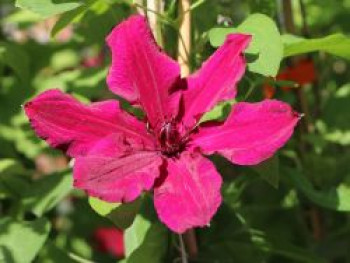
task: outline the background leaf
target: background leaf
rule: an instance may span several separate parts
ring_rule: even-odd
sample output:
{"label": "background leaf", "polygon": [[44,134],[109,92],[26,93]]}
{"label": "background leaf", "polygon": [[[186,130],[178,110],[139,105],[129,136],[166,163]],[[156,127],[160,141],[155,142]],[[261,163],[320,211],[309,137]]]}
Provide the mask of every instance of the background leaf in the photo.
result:
{"label": "background leaf", "polygon": [[52,16],[62,13],[63,13],[76,8],[82,5],[82,1],[66,0],[59,1],[51,0],[16,0],[16,6],[25,9],[29,10],[42,16],[42,18],[46,18]]}
{"label": "background leaf", "polygon": [[314,39],[307,39],[295,36],[289,35],[284,35],[282,39],[284,44],[284,56],[286,57],[293,56],[305,53],[319,51],[323,51],[343,58],[350,59],[350,38],[342,34],[334,34],[322,38]]}
{"label": "background leaf", "polygon": [[0,64],[4,64],[8,66],[20,77],[23,82],[27,81],[29,78],[29,58],[25,51],[17,45],[3,42],[0,41]]}
{"label": "background leaf", "polygon": [[277,155],[274,155],[274,156],[263,162],[258,165],[252,167],[252,169],[258,173],[261,177],[263,179],[269,183],[271,185],[276,188],[278,188],[279,182],[279,160]]}
{"label": "background leaf", "polygon": [[236,28],[215,28],[209,31],[209,35],[210,43],[215,47],[220,46],[224,41],[227,35],[228,34],[237,32],[251,34],[253,38],[251,43],[246,51],[249,54],[259,54],[258,58],[255,61],[248,64],[248,69],[252,72],[258,73],[267,76],[276,76],[278,72],[283,53],[283,47],[280,34],[274,21],[266,15],[260,14],[252,14]]}
{"label": "background leaf", "polygon": [[162,262],[167,248],[168,232],[165,226],[158,221],[153,208],[152,199],[147,198],[143,204],[140,214],[137,215],[133,223],[125,232],[124,237],[126,258],[124,262],[131,263],[146,263],[151,262],[155,263]]}
{"label": "background leaf", "polygon": [[128,228],[133,222],[142,202],[142,197],[130,203],[124,203],[126,204],[118,203],[109,203],[93,197],[89,197],[89,204],[96,212],[102,216],[106,217],[112,221],[116,226],[122,229]]}
{"label": "background leaf", "polygon": [[304,175],[300,171],[296,170],[285,169],[288,176],[295,186],[313,202],[320,206],[339,211],[350,211],[350,189],[349,185],[345,184],[341,184],[328,190],[316,190]]}
{"label": "background leaf", "polygon": [[63,172],[45,176],[45,177],[33,183],[34,187],[30,187],[24,194],[24,196],[21,202],[22,202],[23,209],[33,212],[36,216],[40,217],[46,212],[53,208],[59,202],[72,190],[72,176],[71,172]]}
{"label": "background leaf", "polygon": [[50,229],[50,223],[45,218],[41,218],[34,221],[28,222],[24,222],[16,221],[12,218],[3,218],[0,222],[0,262],[17,263],[27,263],[32,261],[43,245],[48,236]]}

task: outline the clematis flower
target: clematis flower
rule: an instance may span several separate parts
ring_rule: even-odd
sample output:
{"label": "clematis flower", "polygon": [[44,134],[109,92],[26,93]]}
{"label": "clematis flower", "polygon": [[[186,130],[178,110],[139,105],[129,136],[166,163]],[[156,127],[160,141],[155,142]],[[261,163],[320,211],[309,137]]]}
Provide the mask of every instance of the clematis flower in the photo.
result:
{"label": "clematis flower", "polygon": [[43,138],[53,147],[64,149],[69,156],[75,158],[73,173],[75,187],[85,190],[90,195],[109,202],[129,202],[135,200],[144,191],[153,190],[155,208],[161,221],[175,232],[182,233],[190,228],[207,226],[220,205],[222,198],[220,192],[222,180],[215,167],[205,156],[216,153],[221,154],[233,163],[240,165],[255,165],[269,158],[281,147],[285,144],[292,134],[299,117],[288,104],[275,100],[267,100],[257,103],[236,103],[225,122],[200,123],[201,116],[223,100],[235,98],[236,86],[245,71],[245,61],[242,53],[249,44],[252,36],[241,34],[230,34],[224,44],[207,60],[197,72],[185,79],[181,78],[179,65],[164,53],[156,44],[144,17],[136,15],[123,22],[113,29],[107,38],[107,42],[112,54],[112,61],[107,80],[110,90],[145,112],[146,117],[141,121],[121,109],[117,100],[112,100],[84,105],[72,97],[57,90],[46,91],[25,105],[25,111],[37,135]]}

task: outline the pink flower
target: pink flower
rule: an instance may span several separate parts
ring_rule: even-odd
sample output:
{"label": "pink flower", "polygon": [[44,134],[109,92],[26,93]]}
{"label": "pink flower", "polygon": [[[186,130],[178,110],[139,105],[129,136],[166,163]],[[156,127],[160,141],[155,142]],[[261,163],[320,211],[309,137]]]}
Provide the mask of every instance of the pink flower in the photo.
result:
{"label": "pink flower", "polygon": [[112,52],[112,61],[107,80],[110,89],[134,105],[142,108],[147,117],[141,121],[121,109],[117,101],[112,100],[85,105],[58,90],[48,90],[24,106],[25,110],[36,133],[54,147],[67,150],[67,154],[75,158],[74,171],[74,186],[85,190],[88,194],[110,202],[130,202],[137,198],[143,191],[153,189],[155,207],[161,221],[175,232],[182,233],[189,228],[208,225],[222,201],[220,191],[222,180],[215,167],[204,155],[219,153],[235,164],[244,165],[254,165],[271,157],[291,136],[299,117],[287,104],[274,100],[267,100],[257,103],[236,103],[226,121],[222,123],[198,123],[202,115],[213,108],[218,102],[235,97],[237,83],[245,72],[245,61],[242,53],[251,40],[251,36],[240,34],[232,34],[227,37],[226,41],[203,65],[197,72],[185,79],[181,79],[179,65],[169,57],[156,45],[145,19],[141,16],[133,16],[116,27],[107,38],[107,42]]}
{"label": "pink flower", "polygon": [[123,258],[124,256],[124,248],[123,231],[119,230],[114,227],[100,227],[94,231],[93,236],[96,245],[98,250],[101,252],[107,252],[113,255],[118,258]]}

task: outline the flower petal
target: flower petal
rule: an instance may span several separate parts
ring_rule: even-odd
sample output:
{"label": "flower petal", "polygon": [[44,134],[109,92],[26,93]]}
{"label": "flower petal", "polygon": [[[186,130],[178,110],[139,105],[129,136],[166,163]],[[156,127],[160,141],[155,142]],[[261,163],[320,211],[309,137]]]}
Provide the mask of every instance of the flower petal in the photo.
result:
{"label": "flower petal", "polygon": [[97,142],[90,152],[84,156],[80,156],[75,159],[73,174],[74,178],[74,186],[84,190],[90,195],[109,202],[130,202],[134,200],[141,194],[143,190],[150,190],[154,183],[155,178],[159,176],[159,170],[162,163],[162,159],[158,153],[154,151],[135,150],[135,146],[131,145],[118,135],[111,135]]}
{"label": "flower petal", "polygon": [[185,125],[190,127],[194,125],[204,113],[208,111],[218,103],[223,100],[232,99],[236,96],[236,85],[243,75],[245,70],[245,61],[242,55],[243,52],[250,42],[252,36],[240,34],[230,34],[227,38],[224,44],[202,65],[201,69],[192,75],[187,80],[188,90],[184,95],[184,108],[185,114],[183,118],[183,121]]}
{"label": "flower petal", "polygon": [[223,155],[234,163],[242,165],[255,165],[269,158],[288,141],[292,134],[295,126],[300,118],[300,115],[293,111],[291,107],[286,103],[275,100],[266,100],[258,103],[238,103],[234,105],[231,113],[227,120],[222,124],[209,127],[201,127],[198,134],[194,135],[192,143],[194,147],[200,147],[203,152],[207,154],[211,154],[217,152]]}
{"label": "flower petal", "polygon": [[174,96],[175,102],[170,97],[170,90],[176,83],[180,76],[180,72],[179,65],[164,53],[161,50],[157,45],[145,18],[139,14],[131,17],[114,28],[107,38],[107,42],[112,52],[112,62],[107,79],[108,84],[110,89],[118,95],[123,97],[133,103],[140,104],[144,109],[153,128],[163,122],[164,119],[175,116],[178,107],[177,103],[180,96]]}
{"label": "flower petal", "polygon": [[40,137],[45,139],[51,146],[67,150],[67,154],[73,157],[80,154],[85,154],[92,146],[97,141],[110,134],[115,133],[120,133],[128,137],[138,138],[148,145],[152,145],[153,143],[146,130],[145,125],[130,115],[122,111],[119,107],[118,101],[107,101],[98,103],[94,103],[89,106],[82,104],[71,96],[64,93],[58,90],[48,90],[29,102],[25,104],[24,108],[33,128]]}
{"label": "flower petal", "polygon": [[178,233],[182,233],[193,227],[200,227],[207,226],[221,203],[221,199],[220,189],[222,182],[221,176],[218,173],[212,163],[197,152],[194,153],[184,152],[179,159],[169,159],[167,168],[168,174],[160,185],[154,188],[154,197],[155,207],[161,221],[167,225],[171,230]]}

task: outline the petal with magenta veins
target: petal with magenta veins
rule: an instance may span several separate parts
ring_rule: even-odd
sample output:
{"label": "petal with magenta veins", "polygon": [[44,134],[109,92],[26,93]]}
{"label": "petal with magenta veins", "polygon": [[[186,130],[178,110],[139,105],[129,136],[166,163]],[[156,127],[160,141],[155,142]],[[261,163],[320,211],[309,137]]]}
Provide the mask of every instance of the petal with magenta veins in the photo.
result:
{"label": "petal with magenta veins", "polygon": [[191,228],[196,227],[203,227],[209,225],[211,219],[220,205],[222,200],[220,191],[222,180],[215,167],[210,161],[197,152],[185,152],[177,159],[168,159],[167,168],[168,172],[161,183],[157,184],[154,190],[154,200],[156,210],[161,221],[169,227],[173,232],[182,233]]}
{"label": "petal with magenta veins", "polygon": [[238,81],[240,80],[244,73],[246,64],[242,53],[247,47],[251,40],[251,36],[242,34],[229,34],[225,42],[208,60],[204,62],[201,68],[196,72],[188,77],[187,82],[188,89],[184,94],[184,111],[183,122],[188,127],[192,127],[200,118],[205,112],[209,111],[217,104],[222,101],[235,98],[236,94],[236,86]]}
{"label": "petal with magenta veins", "polygon": [[134,15],[114,28],[106,40],[111,51],[112,55],[112,63],[108,73],[107,82],[109,87],[113,92],[134,104],[141,105],[145,112],[149,121],[154,128],[164,122],[165,119],[173,117],[177,114],[179,96],[173,96],[170,94],[172,89],[179,79],[180,75],[179,65],[162,51],[156,43],[145,18],[140,15]]}
{"label": "petal with magenta veins", "polygon": [[211,154],[216,152],[221,154],[236,164],[243,165],[255,165],[273,156],[274,153],[286,143],[293,133],[295,127],[301,115],[297,113],[286,103],[275,100],[265,100],[258,103],[248,103],[244,102],[235,104],[228,119],[222,124],[200,127],[198,134],[192,136],[192,147],[198,147],[206,154]]}
{"label": "petal with magenta veins", "polygon": [[74,178],[74,186],[85,191],[90,195],[109,202],[130,202],[134,200],[145,190],[150,190],[154,184],[154,180],[160,175],[160,167],[163,161],[158,152],[153,151],[137,150],[127,141],[117,135],[111,135],[99,141],[85,156],[80,156],[75,159],[73,174]]}
{"label": "petal with magenta veins", "polygon": [[119,133],[126,137],[137,138],[150,148],[153,143],[153,139],[148,135],[144,124],[132,116],[120,109],[118,101],[110,100],[89,105],[84,105],[70,95],[65,94],[59,90],[48,90],[38,96],[24,105],[25,112],[29,119],[31,124],[37,135],[44,139],[53,147],[66,150],[68,155],[73,157],[87,153],[97,141],[110,134]]}

